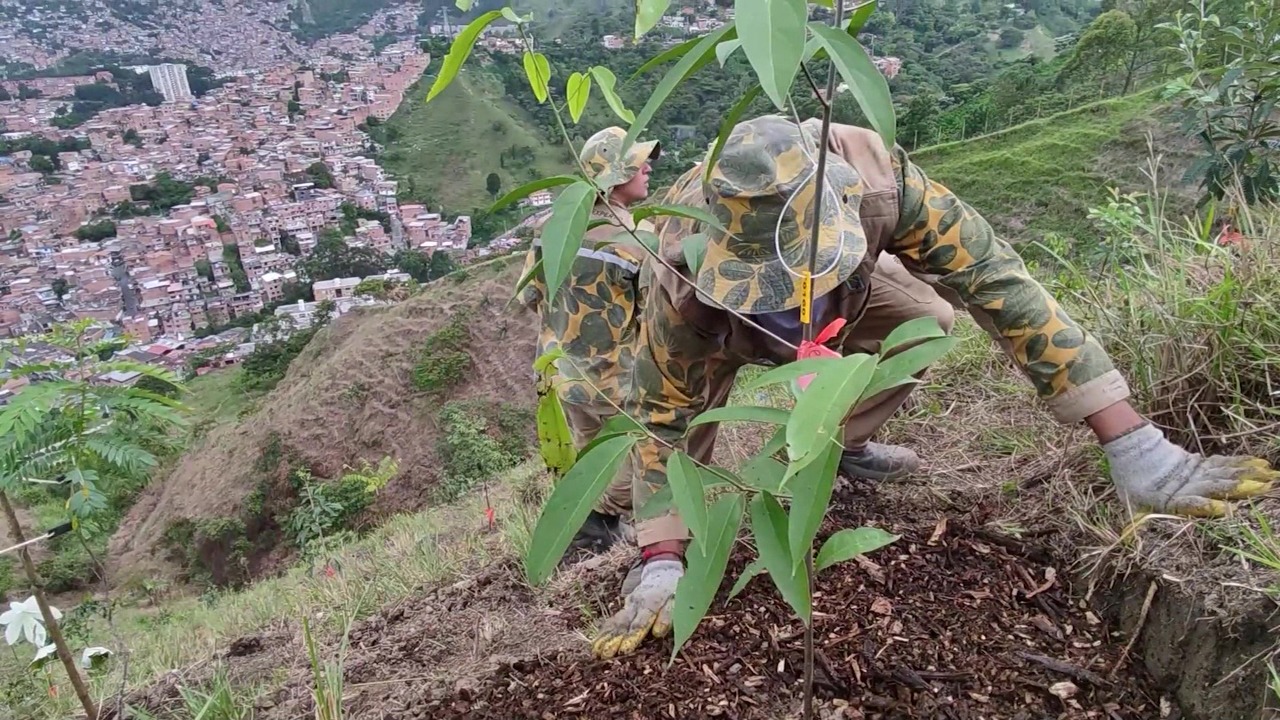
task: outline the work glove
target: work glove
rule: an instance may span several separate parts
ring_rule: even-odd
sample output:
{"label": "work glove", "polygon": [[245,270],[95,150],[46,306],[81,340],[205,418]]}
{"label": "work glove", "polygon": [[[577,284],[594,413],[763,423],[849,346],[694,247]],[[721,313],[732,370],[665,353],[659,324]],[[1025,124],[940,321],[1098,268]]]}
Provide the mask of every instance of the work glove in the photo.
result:
{"label": "work glove", "polygon": [[1229,507],[1226,501],[1245,499],[1269,491],[1280,476],[1265,460],[1244,456],[1205,456],[1188,452],[1167,440],[1157,427],[1148,425],[1103,445],[1110,467],[1112,478],[1122,501],[1137,509],[1195,517],[1219,517],[1227,514]]}
{"label": "work glove", "polygon": [[601,659],[608,659],[620,654],[632,653],[650,633],[656,638],[664,636],[671,630],[671,609],[678,583],[684,572],[683,562],[676,560],[652,560],[644,565],[640,572],[639,581],[631,591],[625,595],[624,608],[606,621],[592,644],[592,654]]}

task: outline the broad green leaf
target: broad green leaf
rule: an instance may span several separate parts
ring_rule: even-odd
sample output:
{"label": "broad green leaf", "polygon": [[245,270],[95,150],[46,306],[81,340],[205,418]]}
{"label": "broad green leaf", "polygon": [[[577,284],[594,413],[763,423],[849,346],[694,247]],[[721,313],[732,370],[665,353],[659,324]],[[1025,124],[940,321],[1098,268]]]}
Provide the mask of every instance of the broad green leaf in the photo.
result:
{"label": "broad green leaf", "polygon": [[728,559],[740,527],[743,513],[743,497],[739,494],[727,494],[720,497],[710,508],[704,533],[693,537],[691,551],[686,556],[687,569],[678,583],[672,607],[672,619],[674,634],[673,660],[683,645],[692,635],[710,607],[724,577]]}
{"label": "broad green leaf", "polygon": [[635,513],[635,520],[646,520],[664,516],[670,511],[673,504],[673,495],[671,485],[668,483],[653,494],[645,502]]}
{"label": "broad green leaf", "polygon": [[723,230],[723,226],[717,217],[709,212],[700,208],[686,205],[666,205],[654,204],[637,207],[632,212],[633,219],[637,224],[642,220],[656,216],[678,217],[695,220],[715,228]]}
{"label": "broad green leaf", "polygon": [[886,147],[893,147],[896,131],[894,110],[886,79],[876,68],[865,50],[855,38],[843,30],[816,22],[810,24],[811,30],[820,41],[866,117],[876,131],[881,135]]}
{"label": "broad green leaf", "polygon": [[540,53],[533,53],[526,51],[523,56],[523,65],[527,79],[538,102],[542,103],[547,100],[549,93],[549,84],[551,73],[548,59]]}
{"label": "broad green leaf", "polygon": [[610,109],[622,120],[627,123],[633,122],[635,118],[634,113],[626,108],[616,90],[617,80],[613,72],[604,66],[594,66],[589,70],[600,88]]}
{"label": "broad green leaf", "polygon": [[639,39],[657,24],[670,5],[670,0],[636,0],[635,38]]}
{"label": "broad green leaf", "polygon": [[639,438],[645,434],[645,428],[625,414],[620,414],[607,420],[594,437],[578,452],[579,456],[584,455],[598,445],[611,438],[625,434],[631,434]]}
{"label": "broad green leaf", "polygon": [[465,13],[470,11],[474,3],[474,0],[456,0],[455,5],[458,9]]}
{"label": "broad green leaf", "polygon": [[757,495],[751,500],[750,509],[752,530],[760,560],[784,599],[796,612],[807,626],[811,621],[811,597],[807,570],[803,564],[795,565],[791,560],[791,554],[788,544],[788,519],[785,512],[771,494],[765,492]]}
{"label": "broad green leaf", "polygon": [[566,101],[572,121],[576,124],[580,119],[589,98],[591,83],[590,76],[576,72],[569,77],[566,86]]}
{"label": "broad green leaf", "polygon": [[715,422],[745,421],[750,422],[761,422],[780,425],[785,425],[789,417],[789,412],[782,409],[763,406],[734,406],[725,406],[702,412],[689,423],[689,427]]}
{"label": "broad green leaf", "polygon": [[927,368],[935,362],[958,342],[956,338],[947,336],[932,339],[879,361],[870,381],[862,396],[870,397],[884,390],[913,380],[913,376]]}
{"label": "broad green leaf", "polygon": [[777,429],[773,436],[769,439],[757,454],[757,457],[773,457],[785,447],[786,433],[786,428],[784,426]]}
{"label": "broad green leaf", "polygon": [[722,68],[730,56],[740,48],[742,43],[741,39],[735,39],[720,43],[715,49],[717,60]]}
{"label": "broad green leaf", "polygon": [[485,13],[478,17],[470,23],[458,34],[442,62],[440,71],[429,92],[426,99],[428,103],[447,88],[450,83],[455,79],[463,64],[471,52],[480,34],[488,25],[501,16],[501,11],[494,10]]}
{"label": "broad green leaf", "polygon": [[643,230],[633,230],[634,238],[628,233],[619,233],[623,237],[618,241],[630,243],[633,239],[639,240],[640,243],[653,254],[658,255],[660,248],[660,240],[655,233]]}
{"label": "broad green leaf", "polygon": [[[503,7],[501,10],[502,16],[510,22],[516,24],[520,24],[523,22],[522,18],[518,15],[510,7]],[[468,0],[468,5],[470,5],[470,0]]]}
{"label": "broad green leaf", "polygon": [[782,490],[782,483],[785,478],[786,466],[770,456],[758,454],[743,464],[739,469],[737,474],[744,483],[755,489],[768,491],[776,495]]}
{"label": "broad green leaf", "polygon": [[574,535],[581,526],[605,489],[614,478],[621,463],[637,440],[632,435],[622,435],[604,442],[589,453],[582,455],[552,492],[545,505],[535,528],[525,560],[526,576],[531,585],[540,585],[550,577]]}
{"label": "broad green leaf", "polygon": [[790,507],[788,527],[789,533],[788,541],[794,563],[801,563],[806,553],[812,550],[813,540],[826,513],[830,501],[834,479],[837,471],[843,448],[834,441],[830,441],[821,459],[809,464],[794,475],[787,484],[792,496]]}
{"label": "broad green leaf", "polygon": [[682,53],[675,66],[671,68],[653,90],[648,101],[636,116],[636,120],[631,125],[619,151],[619,155],[624,155],[646,127],[674,89],[699,66],[704,57],[714,57],[714,46],[735,29],[731,23],[702,36],[692,47]]}
{"label": "broad green leaf", "polygon": [[554,298],[562,283],[567,278],[581,245],[595,197],[595,187],[584,181],[578,181],[565,189],[553,203],[551,214],[541,233],[543,257],[548,299]]}
{"label": "broad green leaf", "polygon": [[505,194],[489,207],[487,212],[493,213],[527,197],[537,191],[574,183],[580,181],[580,177],[568,175],[560,175],[539,179],[525,184]]}
{"label": "broad green leaf", "polygon": [[839,362],[840,358],[824,357],[816,357],[797,360],[771,369],[761,374],[745,386],[744,390],[751,390],[774,384],[789,382],[807,374],[819,372]]}
{"label": "broad green leaf", "polygon": [[703,177],[704,182],[709,181],[711,173],[717,163],[726,141],[733,129],[751,104],[761,94],[761,86],[753,85],[738,101],[730,110],[720,125],[717,137],[704,163]]}
{"label": "broad green leaf", "polygon": [[647,61],[627,79],[629,81],[633,80],[640,75],[658,66],[682,57],[688,53],[692,48],[701,42],[701,38],[692,38],[670,48],[655,56]]}
{"label": "broad green leaf", "polygon": [[546,466],[556,478],[562,477],[574,464],[576,454],[570,429],[558,395],[553,387],[544,386],[539,388],[539,399],[536,412],[535,422],[540,454]]}
{"label": "broad green leaf", "polygon": [[726,599],[731,600],[742,592],[751,580],[765,570],[763,563],[758,559],[745,566]]}
{"label": "broad green leaf", "polygon": [[687,268],[696,275],[705,256],[708,244],[708,239],[705,233],[697,233],[681,238],[681,246]]}
{"label": "broad green leaf", "polygon": [[869,0],[857,6],[854,10],[848,17],[845,26],[845,32],[851,36],[856,37],[872,14],[876,9],[878,4],[877,0]]}
{"label": "broad green leaf", "polygon": [[781,111],[786,109],[790,88],[799,70],[806,39],[807,3],[803,0],[735,0],[735,18],[744,53],[752,66],[764,92]]}
{"label": "broad green leaf", "polygon": [[519,296],[520,292],[527,286],[529,282],[539,274],[543,266],[543,259],[539,258],[526,274],[520,278],[513,292],[513,296]]}
{"label": "broad green leaf", "polygon": [[842,530],[832,535],[823,545],[815,560],[815,571],[819,571],[835,564],[878,549],[897,541],[901,537],[873,527]]}
{"label": "broad green leaf", "polygon": [[557,347],[544,353],[535,360],[532,366],[533,370],[541,375],[551,368],[554,362],[565,355],[564,351],[562,347]]}
{"label": "broad green leaf", "polygon": [[667,465],[667,479],[672,491],[674,503],[681,517],[695,539],[707,531],[707,508],[701,473],[691,458],[682,452],[676,451],[670,455]]}
{"label": "broad green leaf", "polygon": [[844,419],[861,397],[873,374],[875,364],[868,355],[854,355],[833,360],[832,364],[817,374],[808,387],[798,398],[787,425],[788,475],[793,475],[823,454],[832,442],[837,441],[836,434],[842,426]]}
{"label": "broad green leaf", "polygon": [[910,320],[894,328],[881,343],[880,355],[887,355],[895,348],[901,345],[921,340],[942,337],[946,335],[938,323],[936,318],[930,315]]}

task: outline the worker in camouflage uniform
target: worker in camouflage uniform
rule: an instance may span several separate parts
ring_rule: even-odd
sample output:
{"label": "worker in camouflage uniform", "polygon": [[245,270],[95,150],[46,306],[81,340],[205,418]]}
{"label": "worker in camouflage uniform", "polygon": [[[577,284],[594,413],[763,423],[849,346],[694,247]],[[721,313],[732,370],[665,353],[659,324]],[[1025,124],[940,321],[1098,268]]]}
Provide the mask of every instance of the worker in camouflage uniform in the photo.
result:
{"label": "worker in camouflage uniform", "polygon": [[[604,421],[617,414],[625,399],[619,383],[629,374],[638,325],[638,276],[645,254],[626,230],[653,231],[653,225],[643,220],[637,228],[629,208],[647,197],[651,164],[661,155],[658,141],[635,142],[625,155],[619,154],[627,131],[611,126],[593,135],[583,146],[578,159],[588,177],[609,191],[609,202],[597,201],[590,218],[606,221],[587,233],[564,285],[554,298],[547,298],[545,283],[535,277],[521,292],[520,301],[538,313],[542,322],[537,349],[538,356],[559,347],[564,356],[557,360],[554,386],[563,407],[576,446],[579,450],[596,435]],[[631,506],[632,483],[623,473],[604,495],[573,542],[573,549],[603,550],[630,530],[622,520]],[[524,271],[526,275],[541,256],[540,241],[535,241],[527,257]]]}
{"label": "worker in camouflage uniform", "polygon": [[[830,345],[843,353],[875,353],[890,330],[909,319],[932,316],[949,331],[955,306],[966,309],[1026,375],[1059,422],[1087,422],[1103,445],[1119,498],[1133,506],[1193,516],[1222,514],[1228,501],[1265,492],[1280,475],[1259,458],[1204,457],[1175,446],[1130,406],[1128,386],[1102,348],[1028,273],[1019,256],[977,212],[910,162],[902,148],[887,150],[876,133],[850,126],[831,126],[813,294],[812,318],[817,329],[840,317],[849,322]],[[733,130],[707,183],[700,164],[679,179],[663,202],[696,206],[711,211],[729,233],[685,219],[669,218],[659,226],[660,252],[674,270],[654,262],[645,263],[641,279],[644,301],[635,354],[635,384],[629,387],[624,408],[655,435],[701,462],[710,462],[715,425],[687,426],[698,413],[724,404],[737,370],[746,364],[780,365],[796,359],[792,346],[801,343],[799,271],[805,267],[812,229],[819,121],[795,122],[773,114],[740,123]],[[686,528],[674,513],[635,524],[644,564],[624,589],[625,607],[603,624],[592,648],[602,658],[632,651],[648,636],[668,633],[672,600],[682,572]],[[919,458],[908,448],[877,444],[870,439],[913,390],[910,384],[886,390],[855,409],[846,425],[841,471],[848,476],[877,479],[899,477],[918,468]],[[665,481],[669,446],[648,440],[633,450],[633,507],[640,507]],[[682,241],[704,232],[706,252],[697,267],[687,267]],[[749,316],[761,331],[718,306]]]}

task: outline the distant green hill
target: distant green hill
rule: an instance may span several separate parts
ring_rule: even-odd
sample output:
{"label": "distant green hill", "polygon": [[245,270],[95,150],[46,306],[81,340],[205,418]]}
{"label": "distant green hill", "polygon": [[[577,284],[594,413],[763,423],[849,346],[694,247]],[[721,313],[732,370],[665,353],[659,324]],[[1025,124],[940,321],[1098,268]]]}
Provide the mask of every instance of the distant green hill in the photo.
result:
{"label": "distant green hill", "polygon": [[428,199],[434,207],[441,205],[448,214],[464,213],[488,204],[491,199],[486,189],[486,176],[496,172],[502,180],[503,191],[537,178],[558,174],[569,168],[572,161],[560,148],[549,145],[537,132],[527,114],[504,97],[501,82],[477,66],[466,67],[444,93],[429,105],[424,102],[435,73],[430,71],[408,94],[403,104],[388,121],[386,133],[393,139],[387,142],[380,162],[417,197]]}
{"label": "distant green hill", "polygon": [[997,231],[1012,241],[1040,240],[1049,232],[1080,240],[1097,234],[1087,215],[1088,208],[1106,203],[1110,186],[1126,191],[1145,191],[1151,186],[1144,174],[1149,162],[1148,132],[1156,153],[1162,155],[1160,176],[1170,186],[1176,205],[1190,205],[1195,191],[1180,181],[1192,157],[1192,147],[1151,92],[1094,103],[982,137],[915,150],[911,156],[930,177],[948,186],[992,222]]}

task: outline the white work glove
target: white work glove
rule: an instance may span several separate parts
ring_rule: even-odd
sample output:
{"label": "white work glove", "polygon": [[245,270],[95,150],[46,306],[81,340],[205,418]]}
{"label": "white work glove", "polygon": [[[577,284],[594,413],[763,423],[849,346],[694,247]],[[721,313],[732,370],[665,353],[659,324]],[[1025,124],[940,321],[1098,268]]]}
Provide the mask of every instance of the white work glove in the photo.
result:
{"label": "white work glove", "polygon": [[655,559],[645,564],[641,570],[639,582],[631,592],[625,596],[624,608],[606,621],[592,644],[592,652],[597,658],[605,659],[634,651],[649,634],[660,638],[671,630],[671,608],[678,583],[684,572],[683,563],[679,560]]}
{"label": "white work glove", "polygon": [[1103,445],[1109,463],[1112,478],[1122,502],[1139,511],[1146,510],[1196,517],[1219,517],[1227,514],[1229,507],[1226,501],[1243,499],[1267,492],[1280,476],[1264,459],[1245,456],[1205,456],[1188,452],[1167,440],[1157,427],[1148,425]]}

